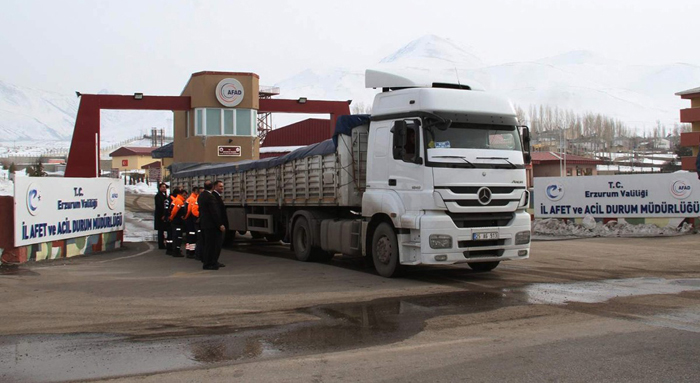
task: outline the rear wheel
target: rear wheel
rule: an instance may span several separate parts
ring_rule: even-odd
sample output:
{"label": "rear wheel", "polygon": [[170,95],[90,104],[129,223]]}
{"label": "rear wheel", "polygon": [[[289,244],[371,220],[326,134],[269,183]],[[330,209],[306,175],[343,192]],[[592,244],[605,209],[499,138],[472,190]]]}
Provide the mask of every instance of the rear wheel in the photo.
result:
{"label": "rear wheel", "polygon": [[298,260],[307,262],[312,260],[311,234],[309,224],[306,218],[301,217],[296,220],[293,228],[292,239],[295,254]]}
{"label": "rear wheel", "polygon": [[473,270],[479,272],[486,272],[490,271],[494,269],[499,265],[500,261],[495,261],[493,262],[474,262],[468,263],[469,267]]}
{"label": "rear wheel", "polygon": [[372,239],[372,255],[375,268],[381,276],[389,278],[398,276],[400,269],[397,238],[393,228],[390,224],[383,222],[375,230]]}

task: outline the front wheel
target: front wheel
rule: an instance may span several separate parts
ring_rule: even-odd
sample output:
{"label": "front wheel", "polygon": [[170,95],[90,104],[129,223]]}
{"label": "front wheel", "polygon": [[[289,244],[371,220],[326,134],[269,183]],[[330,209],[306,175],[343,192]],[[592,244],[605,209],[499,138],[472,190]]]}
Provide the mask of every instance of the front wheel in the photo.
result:
{"label": "front wheel", "polygon": [[469,267],[473,270],[477,272],[486,272],[490,271],[494,269],[499,265],[500,261],[495,261],[493,262],[476,262],[468,263]]}
{"label": "front wheel", "polygon": [[398,244],[395,232],[393,228],[390,224],[383,222],[375,229],[372,239],[372,255],[375,268],[381,276],[389,278],[398,276],[400,270]]}

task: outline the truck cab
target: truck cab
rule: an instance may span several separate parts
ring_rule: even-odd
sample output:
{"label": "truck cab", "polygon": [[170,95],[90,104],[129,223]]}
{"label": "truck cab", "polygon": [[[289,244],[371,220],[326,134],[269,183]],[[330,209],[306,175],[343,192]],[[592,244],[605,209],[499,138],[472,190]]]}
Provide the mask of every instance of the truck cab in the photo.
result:
{"label": "truck cab", "polygon": [[393,276],[403,265],[468,263],[474,270],[485,271],[495,268],[500,261],[529,258],[530,236],[529,194],[526,185],[525,165],[529,160],[529,131],[519,126],[512,106],[508,101],[483,91],[461,84],[419,82],[392,74],[367,70],[366,86],[384,90],[375,98],[369,131],[366,189],[362,197],[362,214],[364,218],[365,254],[371,255],[378,272],[385,276]]}

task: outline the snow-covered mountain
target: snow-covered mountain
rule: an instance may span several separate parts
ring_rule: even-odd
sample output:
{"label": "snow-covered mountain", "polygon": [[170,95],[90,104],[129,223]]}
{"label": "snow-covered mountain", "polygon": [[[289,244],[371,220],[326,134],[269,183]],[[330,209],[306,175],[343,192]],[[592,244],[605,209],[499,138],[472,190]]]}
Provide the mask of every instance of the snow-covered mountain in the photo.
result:
{"label": "snow-covered mountain", "polygon": [[[588,112],[602,113],[623,121],[630,127],[638,129],[640,133],[655,126],[657,120],[669,127],[679,122],[679,109],[690,107],[687,100],[682,100],[673,93],[700,86],[700,65],[677,63],[665,65],[633,65],[612,60],[589,51],[574,51],[534,61],[520,61],[515,58],[512,62],[495,65],[486,65],[471,49],[433,35],[428,35],[413,41],[376,64],[367,66],[374,68],[401,68],[425,73],[465,84],[474,84],[487,90],[501,94],[526,110],[531,105],[551,105],[581,113]],[[371,105],[372,96],[376,91],[368,93],[364,88],[363,68],[309,70],[279,83],[282,92],[281,97],[295,98],[305,96],[317,98],[350,99]],[[315,87],[312,79],[330,82]]]}
{"label": "snow-covered mountain", "polygon": [[[647,130],[655,126],[657,120],[670,127],[679,121],[679,110],[690,106],[673,93],[700,86],[700,65],[677,63],[665,65],[633,65],[608,59],[590,51],[574,51],[533,61],[521,61],[514,57],[512,62],[490,65],[488,58],[476,53],[473,49],[433,35],[427,35],[411,42],[376,63],[359,63],[357,67],[345,68],[319,68],[309,69],[276,84],[281,90],[281,98],[307,97],[312,99],[353,100],[353,105],[371,106],[373,98],[378,91],[364,88],[364,72],[365,68],[410,70],[446,80],[475,85],[500,94],[527,110],[530,105],[549,105],[576,111],[602,113],[626,122],[632,129]],[[58,145],[69,146],[79,102],[74,94],[63,94],[21,87],[0,81],[0,144],[10,142],[58,141]],[[172,113],[153,111],[103,111],[101,115],[102,123],[102,145],[114,143],[148,132],[152,127],[165,128],[167,132],[172,132]],[[280,114],[273,117],[273,124],[278,127],[306,116]]]}
{"label": "snow-covered mountain", "polygon": [[[60,147],[69,147],[72,136],[79,104],[79,99],[73,94],[63,94],[29,88],[24,88],[0,81],[0,143],[5,142],[19,143],[25,146],[33,144],[44,147],[46,143]],[[166,132],[172,131],[172,112],[146,111],[101,111],[101,142],[103,146],[122,141],[150,132],[151,127],[166,128]],[[111,93],[104,90],[98,93]]]}

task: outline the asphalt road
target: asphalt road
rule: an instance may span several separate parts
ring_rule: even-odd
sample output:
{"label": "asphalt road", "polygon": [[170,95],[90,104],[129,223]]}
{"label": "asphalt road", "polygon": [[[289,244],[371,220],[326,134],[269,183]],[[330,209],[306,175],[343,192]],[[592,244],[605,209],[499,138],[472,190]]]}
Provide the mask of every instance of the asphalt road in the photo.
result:
{"label": "asphalt road", "polygon": [[196,260],[167,257],[150,243],[127,243],[124,249],[104,254],[34,264],[0,271],[0,382],[27,382],[81,380],[160,382],[302,381],[505,382],[573,381],[664,382],[698,381],[700,370],[700,235],[659,238],[606,238],[532,243],[532,259],[503,264],[491,273],[475,273],[466,266],[413,268],[401,279],[384,279],[359,261],[337,257],[328,264],[298,262],[284,246],[242,239],[223,251],[221,261],[228,266],[217,271],[204,271]]}

